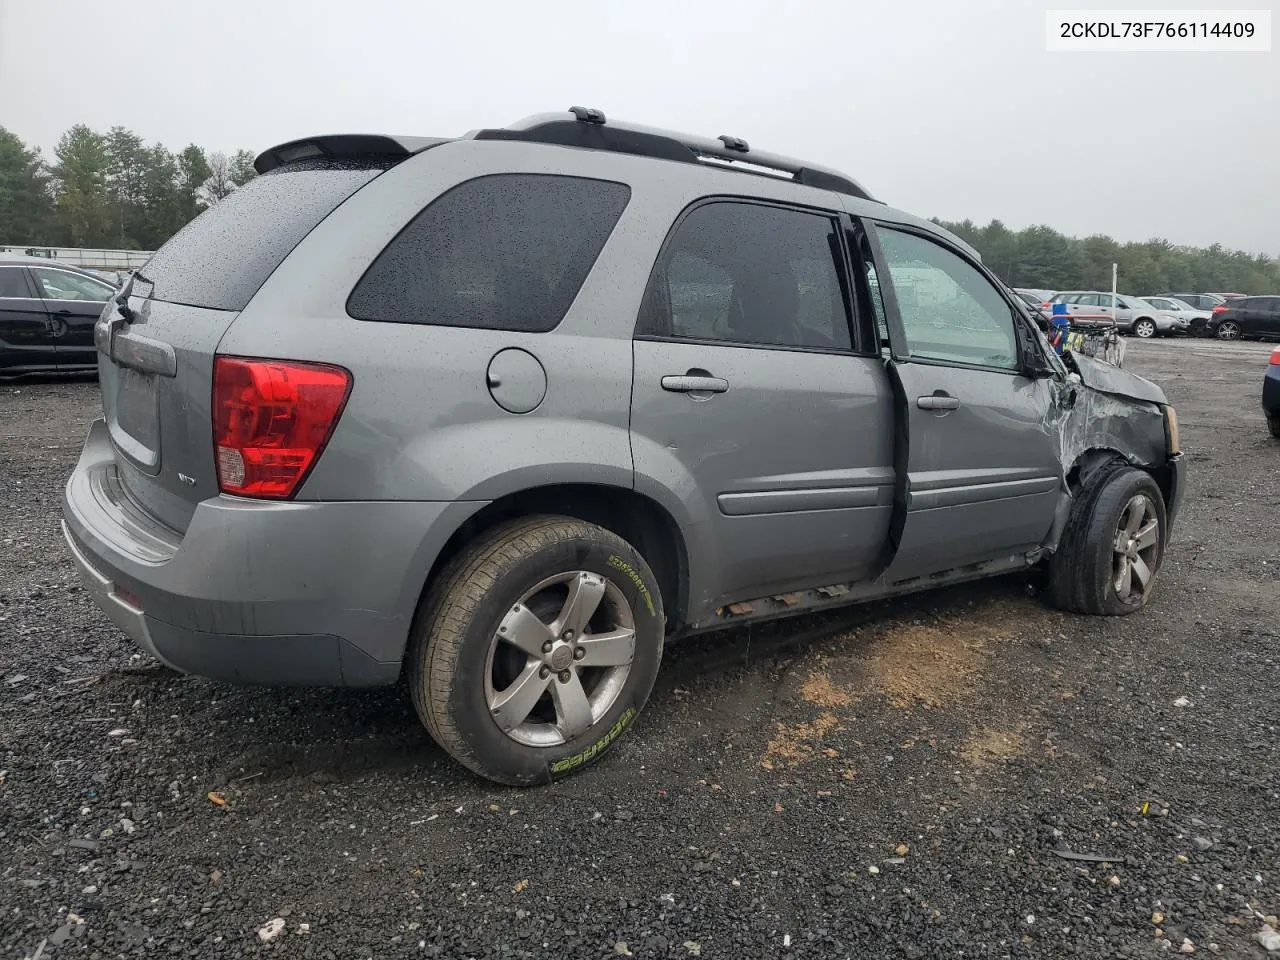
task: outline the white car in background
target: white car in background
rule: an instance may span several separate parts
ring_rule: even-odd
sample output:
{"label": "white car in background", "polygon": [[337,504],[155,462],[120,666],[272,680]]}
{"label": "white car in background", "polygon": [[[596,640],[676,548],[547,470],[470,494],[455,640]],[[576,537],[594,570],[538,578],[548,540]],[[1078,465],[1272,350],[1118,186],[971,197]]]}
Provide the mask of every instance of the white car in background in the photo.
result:
{"label": "white car in background", "polygon": [[1149,296],[1141,298],[1159,309],[1175,315],[1186,320],[1188,325],[1186,332],[1190,333],[1196,325],[1196,321],[1200,321],[1202,325],[1212,318],[1211,311],[1198,308],[1182,300],[1173,297],[1163,296]]}

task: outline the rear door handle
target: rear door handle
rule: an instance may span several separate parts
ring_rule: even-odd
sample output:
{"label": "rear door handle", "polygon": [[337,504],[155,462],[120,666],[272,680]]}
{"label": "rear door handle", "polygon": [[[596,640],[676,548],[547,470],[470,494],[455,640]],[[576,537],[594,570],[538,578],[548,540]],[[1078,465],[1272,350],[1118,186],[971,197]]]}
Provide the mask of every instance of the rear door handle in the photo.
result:
{"label": "rear door handle", "polygon": [[672,392],[693,393],[725,393],[728,388],[727,380],[711,376],[689,375],[670,375],[661,377],[661,385],[664,390]]}
{"label": "rear door handle", "polygon": [[954,410],[960,408],[960,402],[958,398],[942,395],[930,395],[917,398],[917,407],[924,410]]}

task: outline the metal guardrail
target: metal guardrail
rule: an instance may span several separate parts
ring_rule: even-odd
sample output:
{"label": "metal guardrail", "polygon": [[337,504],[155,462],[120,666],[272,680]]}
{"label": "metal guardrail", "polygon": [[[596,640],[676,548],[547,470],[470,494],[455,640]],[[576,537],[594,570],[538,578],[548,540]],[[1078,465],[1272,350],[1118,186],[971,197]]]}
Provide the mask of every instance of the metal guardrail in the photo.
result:
{"label": "metal guardrail", "polygon": [[153,251],[89,248],[52,247],[36,246],[25,244],[0,244],[0,254],[13,254],[45,258],[80,267],[98,269],[124,271],[138,269],[152,256]]}

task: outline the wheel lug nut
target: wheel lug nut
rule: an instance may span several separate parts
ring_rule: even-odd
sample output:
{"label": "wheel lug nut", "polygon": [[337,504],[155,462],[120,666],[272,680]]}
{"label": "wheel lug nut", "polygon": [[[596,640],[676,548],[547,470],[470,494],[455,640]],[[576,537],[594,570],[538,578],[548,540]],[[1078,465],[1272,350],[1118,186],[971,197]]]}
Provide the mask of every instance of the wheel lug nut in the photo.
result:
{"label": "wheel lug nut", "polygon": [[574,649],[573,655],[575,660],[580,660],[585,657],[586,653],[586,649],[580,646]]}
{"label": "wheel lug nut", "polygon": [[569,670],[560,671],[559,678],[560,683],[567,683],[571,678],[571,674]]}
{"label": "wheel lug nut", "polygon": [[547,679],[551,673],[550,668],[546,666],[542,666],[539,671],[539,675],[541,679]]}
{"label": "wheel lug nut", "polygon": [[551,641],[546,641],[542,646],[542,650],[543,654],[552,652],[553,645]]}
{"label": "wheel lug nut", "polygon": [[564,631],[562,635],[562,639],[566,641],[571,641],[574,637],[574,631],[571,629],[569,629]]}

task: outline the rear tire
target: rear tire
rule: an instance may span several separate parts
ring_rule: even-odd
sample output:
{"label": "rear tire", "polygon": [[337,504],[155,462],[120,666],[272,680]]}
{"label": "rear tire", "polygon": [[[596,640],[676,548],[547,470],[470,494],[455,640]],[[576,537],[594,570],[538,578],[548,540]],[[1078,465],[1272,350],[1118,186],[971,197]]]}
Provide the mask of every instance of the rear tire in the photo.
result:
{"label": "rear tire", "polygon": [[1098,468],[1079,491],[1060,542],[1049,563],[1049,596],[1056,607],[1076,613],[1117,616],[1135,613],[1146,605],[1153,591],[1164,552],[1167,521],[1163,496],[1151,475],[1120,462]]}
{"label": "rear tire", "polygon": [[1280,414],[1271,414],[1267,416],[1268,428],[1273,438],[1280,439]]}
{"label": "rear tire", "polygon": [[406,664],[415,709],[434,740],[458,761],[486,779],[509,785],[548,783],[597,761],[634,721],[652,690],[661,658],[665,620],[656,578],[636,549],[610,531],[573,518],[542,516],[512,521],[486,532],[454,558],[428,592],[414,626]]}
{"label": "rear tire", "polygon": [[1239,340],[1241,337],[1241,329],[1238,323],[1231,320],[1224,320],[1218,325],[1216,333],[1217,338],[1221,340],[1230,341]]}

